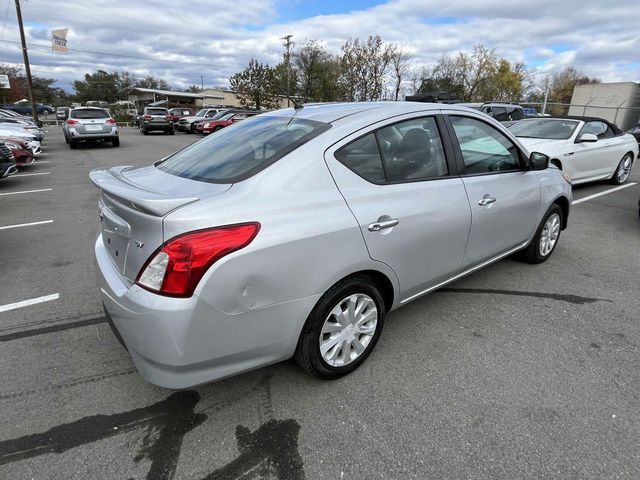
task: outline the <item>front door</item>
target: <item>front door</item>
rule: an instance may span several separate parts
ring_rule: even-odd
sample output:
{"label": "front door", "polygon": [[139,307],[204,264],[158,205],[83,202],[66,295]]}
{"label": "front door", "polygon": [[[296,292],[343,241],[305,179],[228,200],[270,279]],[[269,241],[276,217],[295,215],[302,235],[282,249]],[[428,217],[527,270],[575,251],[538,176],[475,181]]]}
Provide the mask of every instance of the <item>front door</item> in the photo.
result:
{"label": "front door", "polygon": [[401,301],[406,301],[458,273],[461,269],[471,221],[470,209],[462,180],[451,172],[452,161],[448,163],[440,133],[439,123],[434,116],[425,116],[372,127],[366,134],[362,132],[347,138],[326,152],[325,158],[338,187],[359,224],[371,258],[385,263],[393,269],[398,277],[401,293]]}
{"label": "front door", "polygon": [[460,162],[461,177],[467,193],[471,210],[472,220],[471,230],[464,260],[464,269],[469,268],[524,245],[532,237],[537,225],[541,198],[540,185],[536,172],[525,170],[522,155],[517,146],[505,135],[494,126],[478,117],[453,115],[449,116]]}

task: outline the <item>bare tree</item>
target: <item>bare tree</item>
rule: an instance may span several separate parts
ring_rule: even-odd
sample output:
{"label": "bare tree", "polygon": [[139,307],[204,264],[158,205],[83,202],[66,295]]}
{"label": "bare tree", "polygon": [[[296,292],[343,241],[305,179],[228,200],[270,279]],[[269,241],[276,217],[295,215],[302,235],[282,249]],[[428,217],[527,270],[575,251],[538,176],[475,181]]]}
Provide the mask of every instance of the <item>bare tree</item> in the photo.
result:
{"label": "bare tree", "polygon": [[391,60],[389,45],[384,47],[381,36],[368,36],[365,42],[357,38],[348,40],[342,47],[341,65],[342,69],[341,79],[345,92],[345,100],[350,101],[371,101],[378,100],[383,96],[384,78]]}
{"label": "bare tree", "polygon": [[390,46],[388,53],[390,57],[390,60],[393,77],[394,87],[394,100],[398,101],[401,88],[403,82],[409,74],[411,63],[411,56],[400,46],[395,44]]}

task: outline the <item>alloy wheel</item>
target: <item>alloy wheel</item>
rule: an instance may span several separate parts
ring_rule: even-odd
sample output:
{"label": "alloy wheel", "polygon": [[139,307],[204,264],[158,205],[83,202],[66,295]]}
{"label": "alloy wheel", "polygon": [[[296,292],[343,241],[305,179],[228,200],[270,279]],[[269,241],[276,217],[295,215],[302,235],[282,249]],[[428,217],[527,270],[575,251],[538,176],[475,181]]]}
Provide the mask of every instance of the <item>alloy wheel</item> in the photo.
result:
{"label": "alloy wheel", "polygon": [[539,252],[541,256],[545,257],[551,253],[557,242],[560,232],[560,217],[557,213],[553,213],[546,221],[542,230],[539,245]]}
{"label": "alloy wheel", "polygon": [[632,166],[632,162],[631,157],[627,155],[623,159],[620,164],[620,165],[616,174],[619,183],[623,183],[626,181],[630,174]]}
{"label": "alloy wheel", "polygon": [[341,367],[349,364],[354,361],[366,350],[374,336],[378,321],[378,310],[373,299],[366,294],[358,293],[349,296],[340,301],[331,311],[325,320],[320,333],[319,344],[322,359],[329,365],[333,367]]}

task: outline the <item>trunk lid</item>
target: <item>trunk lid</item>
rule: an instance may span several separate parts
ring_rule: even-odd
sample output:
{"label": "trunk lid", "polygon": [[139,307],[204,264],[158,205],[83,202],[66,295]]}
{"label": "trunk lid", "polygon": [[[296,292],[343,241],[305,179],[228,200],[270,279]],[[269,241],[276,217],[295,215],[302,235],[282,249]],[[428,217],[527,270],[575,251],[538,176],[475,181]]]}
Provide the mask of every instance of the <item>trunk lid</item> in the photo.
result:
{"label": "trunk lid", "polygon": [[92,119],[76,119],[77,123],[75,126],[76,131],[79,133],[85,133],[89,134],[94,133],[99,133],[110,132],[112,125],[105,122],[109,119],[107,118],[96,118]]}
{"label": "trunk lid", "polygon": [[213,184],[186,179],[161,171],[153,166],[138,168],[127,166],[92,170],[89,178],[100,190],[100,198],[98,204],[102,237],[105,247],[118,271],[129,280],[133,282],[144,264],[154,252],[165,242],[163,224],[164,219],[170,212],[204,198],[224,193],[232,186],[228,184]]}

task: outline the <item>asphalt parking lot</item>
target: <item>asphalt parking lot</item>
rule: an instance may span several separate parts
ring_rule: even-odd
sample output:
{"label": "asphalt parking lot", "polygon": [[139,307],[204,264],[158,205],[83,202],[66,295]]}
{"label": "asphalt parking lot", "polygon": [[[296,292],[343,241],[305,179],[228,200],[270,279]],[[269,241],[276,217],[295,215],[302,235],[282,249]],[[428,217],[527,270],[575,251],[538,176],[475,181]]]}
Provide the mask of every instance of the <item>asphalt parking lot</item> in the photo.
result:
{"label": "asphalt parking lot", "polygon": [[[568,227],[550,261],[536,267],[508,258],[389,314],[378,348],[359,370],[339,380],[328,383],[308,376],[291,361],[186,391],[172,392],[145,383],[105,322],[94,278],[93,244],[98,227],[97,194],[87,176],[94,167],[148,164],[199,138],[189,134],[142,136],[134,129],[123,129],[120,149],[98,144],[69,151],[58,127],[50,127],[39,162],[0,184],[0,478],[13,479],[365,479],[481,479],[549,478],[640,479],[640,226],[637,184],[605,194],[613,186],[603,183],[576,188]],[[640,166],[636,166],[629,183],[640,182]]]}

